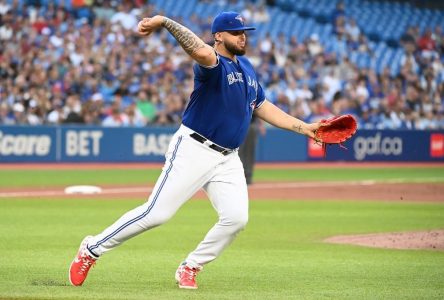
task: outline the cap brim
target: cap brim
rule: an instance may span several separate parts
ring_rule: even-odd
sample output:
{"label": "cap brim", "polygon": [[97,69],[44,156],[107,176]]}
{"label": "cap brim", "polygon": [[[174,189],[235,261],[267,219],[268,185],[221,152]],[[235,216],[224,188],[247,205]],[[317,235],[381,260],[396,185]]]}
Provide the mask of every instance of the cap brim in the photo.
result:
{"label": "cap brim", "polygon": [[256,28],[254,27],[240,27],[236,28],[232,28],[229,30],[225,30],[228,31],[235,31],[246,30],[244,31],[252,30],[256,30]]}

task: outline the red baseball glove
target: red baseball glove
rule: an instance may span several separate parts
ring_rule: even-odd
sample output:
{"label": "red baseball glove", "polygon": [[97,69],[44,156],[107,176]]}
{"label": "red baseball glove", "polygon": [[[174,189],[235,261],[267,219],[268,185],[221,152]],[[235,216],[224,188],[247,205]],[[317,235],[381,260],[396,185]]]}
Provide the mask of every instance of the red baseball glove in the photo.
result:
{"label": "red baseball glove", "polygon": [[344,148],[343,143],[352,137],[356,133],[357,127],[357,123],[355,119],[352,115],[348,114],[329,118],[331,119],[321,120],[322,125],[318,129],[315,134],[315,140],[318,140],[322,144],[324,152],[324,157],[326,154],[326,145],[337,144]]}

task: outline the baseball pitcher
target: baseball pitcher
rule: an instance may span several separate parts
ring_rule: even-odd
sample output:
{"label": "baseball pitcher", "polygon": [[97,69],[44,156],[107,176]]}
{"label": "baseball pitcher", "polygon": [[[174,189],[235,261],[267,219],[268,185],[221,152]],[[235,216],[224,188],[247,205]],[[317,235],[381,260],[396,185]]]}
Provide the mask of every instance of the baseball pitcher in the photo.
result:
{"label": "baseball pitcher", "polygon": [[125,214],[113,224],[95,236],[87,236],[81,243],[80,248],[70,267],[69,278],[72,285],[79,286],[83,284],[91,267],[105,253],[113,249],[125,241],[145,231],[167,222],[185,202],[201,188],[205,190],[219,216],[219,220],[210,230],[199,245],[185,258],[176,271],[175,278],[180,288],[197,289],[195,278],[204,265],[216,259],[246,225],[248,220],[248,197],[247,186],[242,165],[237,151],[245,136],[253,113],[258,117],[275,126],[314,138],[320,123],[308,124],[285,113],[265,99],[264,92],[257,79],[256,73],[248,59],[243,56],[246,51],[246,32],[255,28],[245,26],[243,19],[237,12],[223,12],[216,16],[212,24],[212,31],[215,43],[213,48],[206,44],[186,27],[164,16],[157,15],[151,18],[144,18],[138,25],[138,31],[141,36],[147,36],[162,27],[169,31],[188,55],[196,62],[194,66],[194,88],[188,105],[183,115],[183,122],[171,141],[165,156],[166,160],[163,169],[147,202]]}

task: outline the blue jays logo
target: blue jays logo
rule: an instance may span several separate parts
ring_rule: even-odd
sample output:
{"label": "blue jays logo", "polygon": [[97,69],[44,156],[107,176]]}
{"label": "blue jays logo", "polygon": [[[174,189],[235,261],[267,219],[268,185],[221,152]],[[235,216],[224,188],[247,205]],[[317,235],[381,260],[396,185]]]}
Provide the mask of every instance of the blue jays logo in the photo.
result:
{"label": "blue jays logo", "polygon": [[234,18],[240,21],[242,25],[244,25],[244,21],[241,15],[239,15]]}
{"label": "blue jays logo", "polygon": [[228,84],[230,85],[237,82],[244,82],[243,79],[243,74],[239,72],[232,72],[228,74],[227,75]]}
{"label": "blue jays logo", "polygon": [[250,104],[251,109],[254,110],[256,106],[256,99],[254,99]]}
{"label": "blue jays logo", "polygon": [[254,88],[257,94],[258,87],[258,84],[256,80],[251,78],[252,77],[248,76],[248,85]]}

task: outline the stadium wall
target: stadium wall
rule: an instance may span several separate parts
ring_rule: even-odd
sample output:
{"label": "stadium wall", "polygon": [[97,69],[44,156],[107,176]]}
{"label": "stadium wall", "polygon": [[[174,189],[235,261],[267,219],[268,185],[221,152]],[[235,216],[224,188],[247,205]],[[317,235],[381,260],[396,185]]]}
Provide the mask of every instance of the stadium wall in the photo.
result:
{"label": "stadium wall", "polygon": [[[0,126],[0,163],[7,162],[162,162],[170,140],[177,127],[116,128],[72,126],[51,127],[47,126],[34,127],[22,126]],[[444,161],[444,131],[423,131],[361,130],[350,140],[345,143],[346,150],[338,146],[328,146],[327,151],[327,157],[323,156],[322,148],[304,137],[278,129],[269,128],[265,136],[260,136],[257,148],[257,161],[262,162],[293,162],[316,161],[418,161]]]}

